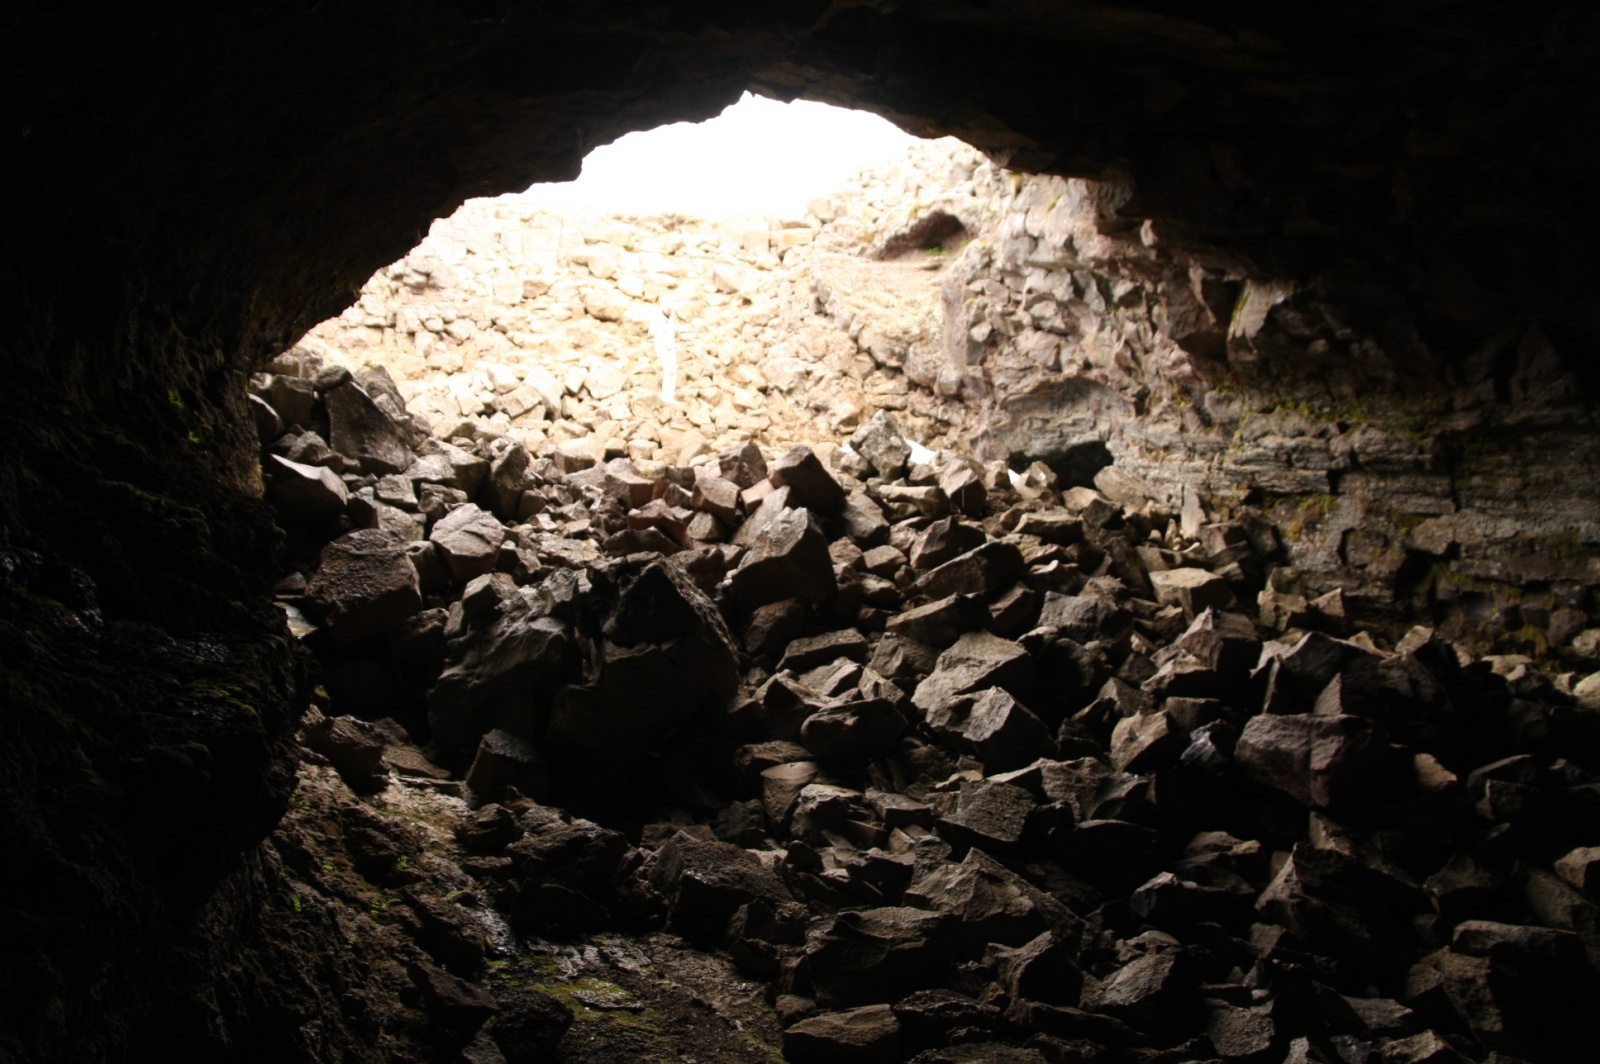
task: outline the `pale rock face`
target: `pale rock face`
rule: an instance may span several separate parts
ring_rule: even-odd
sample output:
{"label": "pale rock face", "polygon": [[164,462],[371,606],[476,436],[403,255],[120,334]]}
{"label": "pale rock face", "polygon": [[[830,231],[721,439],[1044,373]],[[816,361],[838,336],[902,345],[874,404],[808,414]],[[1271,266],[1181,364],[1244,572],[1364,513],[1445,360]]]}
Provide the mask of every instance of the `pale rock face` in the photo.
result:
{"label": "pale rock face", "polygon": [[[1274,592],[1285,625],[1308,603],[1338,588],[1355,608],[1410,596],[1421,565],[1447,637],[1475,640],[1572,608],[1572,588],[1600,584],[1600,492],[1581,470],[1600,468],[1600,438],[1542,430],[1565,416],[1551,345],[1537,334],[1513,341],[1505,358],[1528,368],[1526,421],[1539,446],[1571,458],[1563,465],[1528,466],[1511,434],[1467,433],[1451,444],[1430,426],[1496,419],[1493,381],[1463,381],[1456,395],[1418,396],[1372,384],[1394,378],[1412,354],[1335,332],[1314,291],[1278,278],[1245,278],[1214,262],[1191,261],[1157,223],[1102,232],[1101,225],[1133,192],[1118,182],[1012,175],[953,139],[916,145],[900,163],[865,172],[794,219],[565,216],[529,198],[469,201],[405,258],[372,278],[348,312],[315,328],[300,345],[349,366],[387,364],[421,424],[435,426],[460,420],[546,448],[594,436],[595,449],[689,461],[751,439],[770,449],[826,442],[891,411],[908,442],[1053,470],[1064,488],[1094,484],[1117,504],[1177,511],[1186,536],[1217,515],[1251,507],[1293,535],[1281,546],[1300,583]],[[1252,382],[1269,349],[1288,345],[1311,378],[1302,395],[1292,381]],[[663,402],[663,371],[651,329],[666,307],[676,323],[673,402]],[[1167,598],[1186,611],[1210,604],[1204,589],[1168,589]],[[1544,585],[1533,602],[1502,590],[1480,603],[1484,581],[1498,588]],[[1574,658],[1600,665],[1600,643],[1584,638]],[[1564,621],[1548,630],[1554,644],[1576,635]],[[955,220],[935,237],[928,220],[938,213]]]}

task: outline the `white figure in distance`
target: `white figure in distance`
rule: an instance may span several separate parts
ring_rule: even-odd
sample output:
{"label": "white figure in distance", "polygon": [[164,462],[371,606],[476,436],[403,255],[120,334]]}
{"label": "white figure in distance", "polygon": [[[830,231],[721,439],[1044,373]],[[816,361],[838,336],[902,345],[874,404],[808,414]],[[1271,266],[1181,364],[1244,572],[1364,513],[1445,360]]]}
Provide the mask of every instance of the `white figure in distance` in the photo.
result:
{"label": "white figure in distance", "polygon": [[661,398],[664,403],[676,405],[675,392],[677,366],[676,337],[677,328],[672,307],[668,305],[660,308],[650,327],[650,334],[653,340],[662,375]]}

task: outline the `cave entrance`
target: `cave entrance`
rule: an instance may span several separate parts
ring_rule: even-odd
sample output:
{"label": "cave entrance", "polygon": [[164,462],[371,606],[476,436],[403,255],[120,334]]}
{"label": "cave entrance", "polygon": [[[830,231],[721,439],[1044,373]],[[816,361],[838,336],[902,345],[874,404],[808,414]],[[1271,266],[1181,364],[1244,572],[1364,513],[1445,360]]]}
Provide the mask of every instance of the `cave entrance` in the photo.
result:
{"label": "cave entrance", "polygon": [[[904,412],[918,366],[931,364],[943,341],[940,281],[1009,189],[1001,169],[958,140],[921,141],[874,115],[801,100],[786,104],[748,94],[716,118],[630,134],[589,153],[578,180],[465,203],[404,258],[372,276],[350,309],[313,329],[297,348],[310,363],[384,367],[418,427],[443,440],[506,437],[573,467],[620,458],[685,466],[746,439],[769,445],[836,443],[881,410]],[[931,426],[912,426],[924,443],[939,446]]]}

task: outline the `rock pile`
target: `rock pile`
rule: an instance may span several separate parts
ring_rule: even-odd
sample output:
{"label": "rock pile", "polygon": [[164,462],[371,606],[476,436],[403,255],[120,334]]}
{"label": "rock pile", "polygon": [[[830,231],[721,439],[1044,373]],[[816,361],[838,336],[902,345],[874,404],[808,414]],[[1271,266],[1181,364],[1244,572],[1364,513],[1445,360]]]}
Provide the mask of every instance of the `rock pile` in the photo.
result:
{"label": "rock pile", "polygon": [[[937,435],[955,412],[911,384],[934,384],[945,345],[939,281],[962,242],[995,225],[1008,187],[1004,172],[964,144],[949,138],[917,146],[896,163],[865,172],[796,217],[599,216],[551,205],[538,192],[467,203],[402,260],[374,276],[344,315],[321,324],[300,342],[303,349],[356,369],[370,362],[388,366],[419,420],[447,439],[464,423],[516,439],[537,455],[542,448],[584,439],[597,449],[675,464],[752,439],[770,446],[826,441],[853,430],[879,408],[896,410],[926,439]],[[660,401],[661,371],[656,351],[664,312],[670,312],[679,372],[675,406]],[[943,229],[928,230],[927,219],[948,219]]]}
{"label": "rock pile", "polygon": [[[1432,360],[1410,332],[1368,335],[1316,285],[1264,276],[1194,247],[1162,224],[1107,225],[1133,192],[1126,184],[1009,173],[949,139],[927,144],[791,217],[701,220],[572,215],[529,195],[469,203],[403,260],[370,279],[355,307],[312,331],[302,346],[355,368],[373,359],[390,367],[417,416],[443,439],[486,431],[515,438],[536,455],[560,446],[682,465],[750,439],[773,450],[798,442],[825,444],[887,409],[918,439],[996,457],[1045,460],[1070,483],[1093,483],[1118,502],[1192,512],[1195,525],[1254,511],[1291,532],[1289,556],[1314,596],[1338,589],[1371,622],[1410,604],[1446,637],[1483,650],[1583,654],[1571,638],[1589,626],[1600,576],[1600,486],[1587,479],[1600,458],[1583,392],[1539,328],[1497,338],[1448,381],[1387,388]],[[676,315],[683,406],[662,404],[652,328],[667,307]]]}
{"label": "rock pile", "polygon": [[769,982],[789,1061],[1072,1061],[1575,1062],[1592,1058],[1600,977],[1600,677],[1548,676],[1524,658],[1478,658],[1422,627],[1392,645],[1352,628],[1340,594],[1300,595],[1277,528],[1260,521],[1204,524],[1060,483],[1042,463],[1023,472],[915,444],[882,412],[824,456],[803,444],[775,454],[745,442],[683,466],[559,447],[545,457],[487,431],[440,441],[417,430],[386,377],[284,359],[256,383],[267,486],[299,561],[279,597],[321,662],[332,714],[307,737],[356,786],[390,771],[462,783],[478,808],[456,831],[478,891],[522,933],[554,936],[664,925]]}

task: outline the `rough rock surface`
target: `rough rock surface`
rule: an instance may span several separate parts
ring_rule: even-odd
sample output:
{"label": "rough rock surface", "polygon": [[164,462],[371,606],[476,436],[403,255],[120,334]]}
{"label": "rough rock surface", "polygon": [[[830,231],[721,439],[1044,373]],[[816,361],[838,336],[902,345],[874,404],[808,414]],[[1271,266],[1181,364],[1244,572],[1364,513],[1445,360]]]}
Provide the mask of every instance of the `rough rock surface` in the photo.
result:
{"label": "rough rock surface", "polygon": [[[1151,495],[1193,536],[1231,516],[1206,499],[1264,505],[1305,575],[1268,585],[1267,629],[1345,625],[1421,601],[1436,637],[1377,644],[1404,661],[1387,683],[1341,675],[1396,708],[1387,739],[1411,755],[1411,823],[1316,831],[1317,845],[1383,871],[1389,829],[1466,857],[1401,845],[1427,889],[1394,902],[1430,954],[1360,1007],[1340,1008],[1307,944],[1252,933],[1251,950],[1200,988],[1238,1009],[1266,991],[1285,1058],[1364,1057],[1371,1039],[1392,1059],[1584,1059],[1561,1039],[1585,1010],[1530,984],[1515,948],[1459,953],[1434,916],[1487,905],[1504,925],[1592,929],[1590,903],[1552,864],[1588,846],[1589,719],[1540,661],[1590,668],[1591,522],[1594,222],[1574,207],[1598,167],[1584,121],[1595,99],[1595,24],[1583,5],[1353,8],[1230,7],[1181,14],[1131,5],[781,5],[759,11],[643,4],[582,11],[421,1],[383,10],[303,4],[278,11],[158,3],[29,5],[7,21],[11,130],[0,158],[7,201],[0,301],[7,386],[0,394],[0,640],[6,699],[1,850],[27,874],[6,880],[4,1052],[25,1059],[450,1059],[482,1002],[367,925],[408,912],[352,879],[339,906],[291,905],[323,856],[298,865],[265,843],[294,793],[294,730],[312,688],[266,595],[288,566],[304,578],[326,538],[395,517],[363,504],[349,528],[290,529],[286,560],[260,493],[255,425],[295,430],[286,460],[362,479],[304,416],[306,391],[281,385],[276,419],[249,403],[247,378],[464,198],[573,172],[583,148],[636,128],[712,112],[745,87],[867,104],[922,132],[954,133],[1023,167],[1099,177],[1020,189],[997,288],[922,295],[906,328],[857,336],[937,396],[993,397],[986,430],[1000,456],[1051,458],[1070,481],[1117,452],[1093,479],[1118,507]],[[1178,759],[1178,771],[1223,788],[1242,703],[1190,663],[1146,654],[1183,624],[1156,611],[1101,647],[1040,646],[1078,696],[1101,690],[1112,656],[1143,655],[1121,680],[1222,707]],[[1298,844],[1270,790],[1250,795],[1234,843],[1196,843],[1179,897],[1225,911],[1230,874],[1254,886]],[[437,604],[378,644],[318,648],[332,700],[433,669],[451,620]],[[1050,841],[1084,878],[1099,872],[1091,841],[1116,837],[1124,855],[1173,803],[1160,770],[1088,798],[1104,815]],[[1040,1042],[1022,1057],[1077,1054],[1084,1043],[1147,1056],[1143,1035],[1109,1014],[995,1001],[978,1006],[1028,1021]],[[600,553],[562,514],[495,559],[508,578],[585,565]],[[1135,555],[1113,550],[1034,575],[1045,591],[1136,576]],[[399,863],[359,805],[340,798],[314,836],[345,822],[379,880]],[[794,849],[819,895],[852,876],[880,891],[894,870],[872,858],[834,866]],[[1220,576],[1251,585],[1244,554],[1270,555],[1249,521],[1207,548]],[[1112,709],[1063,705],[1075,754],[1101,748]],[[544,1044],[538,1019],[466,1043],[473,1060]],[[455,475],[418,482],[418,510],[432,520],[475,488]],[[812,809],[838,837],[864,842],[862,810],[836,795]],[[1100,980],[1134,961],[1092,935],[1084,970]],[[1182,950],[1220,949],[1192,920],[1165,914]],[[427,597],[451,592],[426,549],[412,555]],[[785,922],[747,912],[750,944],[790,934]],[[948,304],[981,317],[938,331],[921,311]],[[938,749],[911,758],[930,773],[964,770]],[[1018,493],[1048,490],[1044,474],[1022,462]],[[784,986],[785,1016],[806,1011],[799,979]],[[950,1059],[995,1037],[976,1021]],[[1461,641],[1530,658],[1462,656]],[[591,1013],[628,1010],[590,987]],[[645,1057],[638,1045],[611,1046],[611,1060]],[[1153,936],[1121,951],[1171,952]]]}

